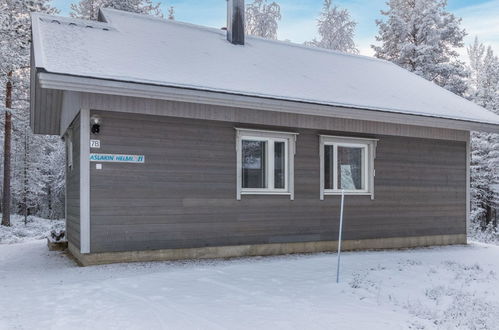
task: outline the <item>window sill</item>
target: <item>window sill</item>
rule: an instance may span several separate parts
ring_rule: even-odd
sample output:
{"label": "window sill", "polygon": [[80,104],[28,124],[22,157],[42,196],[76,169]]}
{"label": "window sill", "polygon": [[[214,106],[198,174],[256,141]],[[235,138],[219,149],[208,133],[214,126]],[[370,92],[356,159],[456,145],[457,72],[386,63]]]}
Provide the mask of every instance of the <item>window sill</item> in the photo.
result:
{"label": "window sill", "polygon": [[[366,196],[370,196],[373,194],[370,192],[363,191],[361,192],[345,191],[344,194],[347,195],[353,195]],[[342,192],[340,191],[324,191],[324,195],[342,195]]]}
{"label": "window sill", "polygon": [[282,191],[241,191],[241,195],[288,195],[288,196],[292,194],[290,192]]}

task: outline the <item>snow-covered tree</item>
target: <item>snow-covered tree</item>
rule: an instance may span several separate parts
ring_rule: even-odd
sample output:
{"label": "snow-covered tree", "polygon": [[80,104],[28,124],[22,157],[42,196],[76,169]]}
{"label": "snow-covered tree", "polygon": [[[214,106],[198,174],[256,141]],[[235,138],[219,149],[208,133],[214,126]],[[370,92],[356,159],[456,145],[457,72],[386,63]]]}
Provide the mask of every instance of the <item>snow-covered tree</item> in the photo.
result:
{"label": "snow-covered tree", "polygon": [[381,44],[372,46],[376,57],[388,60],[437,84],[459,95],[463,95],[467,88],[465,79],[467,73],[464,63],[458,59],[459,55],[456,49],[464,46],[463,39],[467,33],[460,26],[461,20],[446,10],[447,0],[388,0],[388,9],[380,12],[386,19],[376,21],[379,31],[376,40]]}
{"label": "snow-covered tree", "polygon": [[[29,126],[29,70],[18,70],[13,80],[15,87],[13,97],[14,101],[12,109],[13,117],[12,162],[12,212],[23,214],[26,208],[28,213],[48,218],[61,218],[64,214],[64,144],[58,136],[46,136],[33,134]],[[58,157],[58,163],[52,160]]]}
{"label": "snow-covered tree", "polygon": [[30,12],[37,12],[56,13],[56,10],[49,5],[50,0],[2,0],[0,3],[0,78],[5,83],[9,72],[25,67],[29,65],[29,59],[31,29]]}
{"label": "snow-covered tree", "polygon": [[168,19],[171,20],[175,20],[175,10],[173,6],[171,6],[170,8],[169,6],[168,13]]}
{"label": "snow-covered tree", "polygon": [[474,43],[468,47],[467,51],[469,59],[469,69],[470,73],[469,80],[469,89],[468,93],[470,98],[476,103],[495,113],[499,113],[499,99],[498,95],[499,79],[499,61],[497,57],[490,46],[486,48],[476,37]]}
{"label": "snow-covered tree", "polygon": [[145,14],[163,17],[163,15],[160,7],[161,3],[155,3],[151,0],[81,0],[77,3],[71,4],[71,16],[76,18],[96,20],[98,17],[99,8],[103,7],[107,7],[130,12]]}
{"label": "snow-covered tree", "polygon": [[315,39],[310,42],[306,42],[305,45],[313,46],[350,53],[358,53],[354,40],[355,30],[357,23],[351,19],[350,12],[346,9],[342,9],[332,4],[332,0],[325,0],[321,14],[317,20],[318,32],[320,36],[319,40]]}
{"label": "snow-covered tree", "polygon": [[[482,132],[473,132],[471,144],[472,153],[471,158],[471,196],[472,206],[471,221],[483,229],[497,226],[492,220],[492,210],[498,207],[499,203],[499,193],[497,187],[499,180],[499,135],[497,134]],[[469,84],[468,97],[477,104],[493,112],[499,114],[499,60],[490,47],[487,48],[476,39],[473,44],[467,48],[469,59]]]}
{"label": "snow-covered tree", "polygon": [[[64,152],[60,139],[56,137],[37,136],[33,135],[29,127],[29,71],[31,32],[30,12],[37,11],[48,13],[57,13],[48,0],[2,0],[0,4],[0,104],[3,111],[5,102],[5,87],[8,80],[12,86],[12,105],[9,110],[12,114],[13,127],[12,132],[12,157],[11,190],[12,194],[11,209],[15,212],[22,212],[27,204],[31,209],[33,213],[38,213],[47,207],[46,198],[46,191],[50,185],[64,186],[64,163],[54,164],[44,164],[47,155],[41,152],[48,149],[58,152]],[[64,198],[63,190],[60,196],[63,200],[57,201],[52,197],[58,211],[54,216],[61,217],[63,214]],[[54,181],[50,180],[44,173],[47,169],[54,173]],[[2,116],[2,125],[2,129],[4,116]]]}
{"label": "snow-covered tree", "polygon": [[267,0],[255,0],[254,2],[247,5],[245,14],[246,22],[246,30],[248,34],[265,38],[275,40],[277,39],[278,21],[281,19],[280,6],[277,2],[267,3]]}
{"label": "snow-covered tree", "polygon": [[471,176],[471,217],[472,222],[479,224],[482,229],[486,227],[491,218],[491,211],[495,204],[494,192],[493,188],[494,180],[494,175],[490,165],[490,153],[492,149],[493,142],[491,140],[491,134],[479,132],[473,132],[471,142],[471,162],[470,166]]}

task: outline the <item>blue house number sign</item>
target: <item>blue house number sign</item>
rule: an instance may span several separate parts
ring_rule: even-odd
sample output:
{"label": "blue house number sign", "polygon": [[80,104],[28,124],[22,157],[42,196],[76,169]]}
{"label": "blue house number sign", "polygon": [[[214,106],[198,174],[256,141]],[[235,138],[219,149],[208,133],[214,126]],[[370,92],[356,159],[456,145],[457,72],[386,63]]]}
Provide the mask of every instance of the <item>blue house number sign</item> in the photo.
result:
{"label": "blue house number sign", "polygon": [[90,161],[95,162],[104,162],[127,163],[144,163],[145,161],[145,156],[143,155],[134,155],[112,154],[97,154],[91,153],[90,156]]}

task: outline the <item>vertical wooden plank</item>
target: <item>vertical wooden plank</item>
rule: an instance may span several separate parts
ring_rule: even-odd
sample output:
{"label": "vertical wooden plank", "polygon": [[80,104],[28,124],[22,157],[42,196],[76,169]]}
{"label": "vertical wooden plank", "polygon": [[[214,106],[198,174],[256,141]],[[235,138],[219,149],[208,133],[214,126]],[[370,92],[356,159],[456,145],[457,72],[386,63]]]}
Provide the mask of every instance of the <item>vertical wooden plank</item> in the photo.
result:
{"label": "vertical wooden plank", "polygon": [[67,177],[66,188],[67,186],[66,195],[66,204],[67,208],[66,225],[67,223],[66,230],[68,241],[77,248],[80,249],[80,200],[79,196],[80,190],[80,127],[79,110],[77,116],[66,133],[67,135],[67,142],[71,141],[73,153],[72,154],[72,161],[73,165],[70,171],[68,167],[68,163],[66,163],[66,173]]}
{"label": "vertical wooden plank", "polygon": [[470,223],[471,202],[470,189],[470,184],[471,186],[470,179],[471,173],[470,169],[471,157],[471,134],[469,131],[468,134],[466,144],[466,226],[465,231],[468,235],[468,230]]}
{"label": "vertical wooden plank", "polygon": [[320,155],[319,159],[320,163],[320,200],[324,200],[324,182],[325,178],[324,173],[324,140],[322,136],[320,138],[320,149],[319,153]]}
{"label": "vertical wooden plank", "polygon": [[297,137],[295,134],[290,140],[288,149],[289,157],[286,158],[290,161],[288,161],[289,181],[289,191],[291,192],[290,199],[290,200],[294,200],[295,196],[294,181],[294,161],[296,150],[296,143]]}
{"label": "vertical wooden plank", "polygon": [[267,154],[270,156],[267,159],[266,171],[268,174],[266,180],[267,178],[267,187],[273,189],[274,189],[275,185],[275,177],[274,179],[275,171],[274,172],[275,164],[275,145],[274,141],[271,140],[267,142],[268,146],[267,147]]}
{"label": "vertical wooden plank", "polygon": [[89,145],[90,135],[90,111],[87,107],[80,110],[80,253],[90,253],[90,166],[89,157],[90,149]]}
{"label": "vertical wooden plank", "polygon": [[[64,144],[66,157],[66,161],[64,169],[64,188],[65,198],[64,202],[65,224],[66,231],[67,231],[68,225],[67,226],[68,220],[68,166],[67,162],[68,156],[68,133],[64,133]],[[66,240],[67,238],[67,232],[66,234]]]}
{"label": "vertical wooden plank", "polygon": [[239,202],[241,200],[241,196],[242,176],[242,171],[241,167],[242,167],[241,143],[240,136],[240,132],[236,130],[236,155],[237,173],[236,186],[237,184],[236,191],[236,198]]}
{"label": "vertical wooden plank", "polygon": [[371,200],[375,200],[375,183],[374,185],[375,179],[375,166],[376,150],[378,141],[375,141],[369,145],[369,156],[368,154],[370,164],[369,168],[370,174],[368,177],[370,181]]}

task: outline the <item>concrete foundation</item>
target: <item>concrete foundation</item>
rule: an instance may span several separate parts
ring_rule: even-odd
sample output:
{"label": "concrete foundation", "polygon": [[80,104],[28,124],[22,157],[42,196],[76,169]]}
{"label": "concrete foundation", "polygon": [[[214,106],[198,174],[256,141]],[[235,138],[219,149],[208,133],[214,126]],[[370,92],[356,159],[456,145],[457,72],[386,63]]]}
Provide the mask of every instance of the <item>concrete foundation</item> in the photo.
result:
{"label": "concrete foundation", "polygon": [[[226,258],[254,256],[265,256],[304,253],[333,252],[337,250],[337,241],[321,241],[317,242],[287,243],[230,246],[179,249],[174,249],[139,251],[115,252],[81,254],[78,248],[69,243],[69,251],[76,259],[80,265],[85,266],[103,264],[130,262],[163,261],[172,260]],[[387,238],[359,240],[347,240],[342,242],[342,250],[348,251],[357,250],[396,249],[445,245],[467,244],[467,238],[465,234],[459,234],[457,235],[442,235],[409,237]]]}

